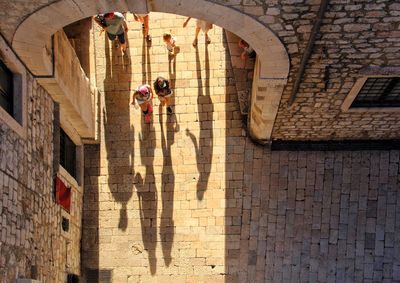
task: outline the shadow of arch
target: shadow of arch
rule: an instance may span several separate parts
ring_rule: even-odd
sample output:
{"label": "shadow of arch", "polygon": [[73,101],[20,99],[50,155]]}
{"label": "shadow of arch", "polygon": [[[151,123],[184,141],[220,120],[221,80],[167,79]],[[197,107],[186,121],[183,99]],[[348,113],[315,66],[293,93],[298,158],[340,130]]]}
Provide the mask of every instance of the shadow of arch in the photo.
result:
{"label": "shadow of arch", "polygon": [[16,29],[11,41],[12,46],[27,67],[36,75],[52,75],[51,35],[65,26],[81,19],[100,13],[111,11],[133,11],[137,13],[160,12],[176,14],[206,20],[234,33],[248,42],[258,54],[255,68],[254,85],[249,119],[250,135],[255,139],[260,141],[270,139],[281,96],[288,77],[290,64],[288,54],[285,47],[280,40],[269,27],[260,22],[251,16],[230,6],[219,4],[204,0],[150,0],[106,1],[84,0],[79,1],[69,0],[61,0],[42,7],[25,18]]}

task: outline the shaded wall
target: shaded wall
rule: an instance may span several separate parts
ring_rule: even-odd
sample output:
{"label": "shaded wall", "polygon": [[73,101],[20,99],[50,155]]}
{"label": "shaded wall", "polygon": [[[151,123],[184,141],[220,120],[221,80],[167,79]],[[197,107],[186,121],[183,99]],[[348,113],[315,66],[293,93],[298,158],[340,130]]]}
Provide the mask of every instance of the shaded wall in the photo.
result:
{"label": "shaded wall", "polygon": [[[400,279],[400,237],[400,192],[399,151],[350,151],[304,152],[288,151],[274,152],[255,146],[248,141],[243,147],[244,151],[238,161],[244,163],[246,170],[239,181],[233,180],[227,183],[227,202],[236,204],[227,210],[226,270],[230,277],[226,282],[343,282],[347,281],[366,282],[392,282]],[[227,166],[231,163],[228,155]]]}

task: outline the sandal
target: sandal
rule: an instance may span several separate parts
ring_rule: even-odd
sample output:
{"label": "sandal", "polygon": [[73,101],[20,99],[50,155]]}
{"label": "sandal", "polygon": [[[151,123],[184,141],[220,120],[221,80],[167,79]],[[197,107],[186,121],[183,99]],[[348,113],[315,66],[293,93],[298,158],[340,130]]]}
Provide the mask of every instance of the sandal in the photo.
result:
{"label": "sandal", "polygon": [[150,42],[152,41],[152,39],[150,35],[147,35],[146,38],[147,41]]}

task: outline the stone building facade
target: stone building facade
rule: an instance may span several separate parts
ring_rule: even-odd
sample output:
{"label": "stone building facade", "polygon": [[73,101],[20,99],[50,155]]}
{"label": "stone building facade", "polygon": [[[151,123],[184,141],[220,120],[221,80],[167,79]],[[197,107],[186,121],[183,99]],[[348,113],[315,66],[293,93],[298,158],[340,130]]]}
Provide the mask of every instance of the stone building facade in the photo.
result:
{"label": "stone building facade", "polygon": [[[79,274],[80,266],[80,251],[82,200],[82,190],[65,170],[55,171],[53,160],[54,139],[53,134],[57,127],[54,108],[54,102],[46,91],[31,76],[27,74],[27,107],[28,113],[27,122],[22,136],[18,134],[5,123],[2,122],[0,140],[1,148],[0,155],[1,163],[0,174],[1,200],[0,204],[1,218],[1,239],[0,252],[1,256],[0,273],[0,282],[13,282],[17,278],[28,278],[39,279],[43,282],[64,282],[67,273]],[[53,181],[55,172],[67,185],[72,187],[72,207],[69,213],[63,210],[54,200]],[[62,231],[61,225],[63,217],[69,220],[69,232]]]}
{"label": "stone building facade", "polygon": [[[249,127],[257,133],[256,138],[271,140],[278,139],[290,140],[388,139],[398,138],[399,112],[395,109],[370,109],[344,110],[343,103],[358,79],[373,76],[399,76],[399,65],[397,53],[399,46],[399,4],[390,0],[377,3],[365,0],[354,3],[339,1],[329,1],[324,12],[319,20],[321,24],[316,34],[309,58],[305,65],[299,88],[292,103],[293,84],[299,76],[298,72],[320,9],[325,1],[317,2],[290,0],[282,1],[202,1],[202,6],[193,0],[184,2],[178,1],[143,1],[111,2],[107,9],[125,11],[129,10],[140,11],[144,10],[184,14],[207,19],[241,36],[253,45],[260,55],[261,71],[252,94],[253,109]],[[90,1],[77,5],[69,1],[50,2],[44,7],[40,1],[30,1],[9,9],[6,4],[2,12],[7,20],[2,22],[2,33],[9,42],[19,43],[34,24],[43,25],[54,23],[54,28],[60,27],[107,8],[93,6]],[[32,24],[26,27],[18,25],[24,19],[24,15],[31,15]],[[35,11],[49,16],[47,20],[34,19]],[[258,24],[262,24],[270,33],[261,36]],[[57,15],[53,12],[52,3],[60,10]],[[279,76],[269,75],[275,69],[279,69]],[[51,28],[43,26],[40,30],[51,32]],[[232,17],[247,25],[237,25]],[[269,64],[271,68],[266,71],[262,70]],[[46,35],[40,33],[37,40]],[[283,53],[282,59],[275,59]],[[68,12],[68,16],[62,15]]]}
{"label": "stone building facade", "polygon": [[[194,0],[116,1],[26,1],[15,3],[0,0],[1,60],[14,72],[22,77],[20,111],[12,117],[0,111],[0,225],[1,229],[0,258],[0,282],[12,282],[17,278],[30,278],[45,282],[67,282],[67,274],[77,274],[83,282],[99,281],[110,282],[309,282],[322,281],[391,282],[400,280],[399,151],[390,149],[379,151],[275,151],[254,144],[246,135],[238,101],[238,92],[249,93],[249,116],[246,122],[249,136],[261,143],[273,141],[397,140],[400,134],[400,108],[351,109],[350,105],[358,82],[369,77],[400,77],[400,5],[394,1],[315,1],[295,0],[273,1],[198,1]],[[115,53],[107,39],[99,36],[88,18],[61,31],[63,27],[98,13],[112,10],[177,14],[206,19],[247,40],[259,53],[251,80],[241,80],[240,74],[249,74],[248,67],[244,72],[234,43],[217,26],[211,34],[216,41],[210,54],[206,49],[194,51],[191,45],[193,30],[181,32],[181,54],[185,61],[172,65],[164,55],[159,36],[155,36],[153,49],[132,42],[132,61]],[[177,110],[180,129],[160,114],[148,131],[135,122],[140,115],[128,107],[130,93],[138,83],[150,82],[153,73],[176,74],[177,90],[182,107]],[[77,146],[77,177],[73,178],[59,164],[59,129],[64,130]],[[69,214],[54,201],[54,176],[72,188],[72,207]],[[161,21],[150,28],[160,33],[182,19],[159,16]],[[129,14],[130,42],[141,36],[140,29]],[[307,51],[311,54],[304,63],[304,72],[298,76]],[[63,231],[62,222],[69,219],[69,231]],[[319,27],[314,26],[325,3]],[[292,94],[298,78],[300,82],[298,90]]]}

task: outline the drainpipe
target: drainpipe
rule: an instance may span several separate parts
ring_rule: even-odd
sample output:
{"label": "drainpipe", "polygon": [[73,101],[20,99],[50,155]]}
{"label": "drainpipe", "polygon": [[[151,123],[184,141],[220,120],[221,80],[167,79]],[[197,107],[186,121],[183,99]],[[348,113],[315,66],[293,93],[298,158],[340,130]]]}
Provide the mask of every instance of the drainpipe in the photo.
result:
{"label": "drainpipe", "polygon": [[329,0],[321,0],[320,8],[317,15],[314,25],[311,31],[310,37],[303,55],[299,69],[296,78],[291,95],[288,102],[289,106],[293,106],[292,105],[295,99],[301,83],[307,63],[313,49],[316,37],[319,32],[323,17],[324,14],[328,5]]}

